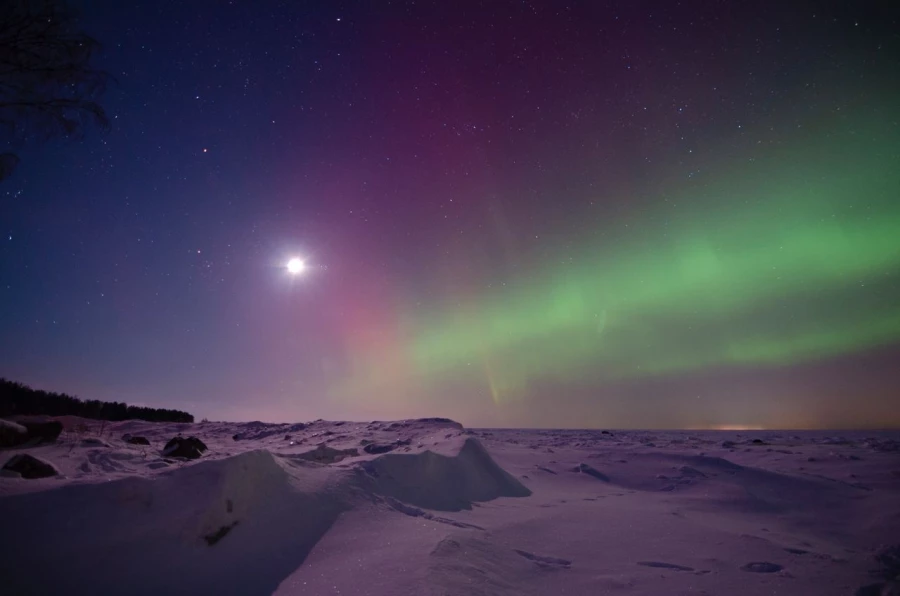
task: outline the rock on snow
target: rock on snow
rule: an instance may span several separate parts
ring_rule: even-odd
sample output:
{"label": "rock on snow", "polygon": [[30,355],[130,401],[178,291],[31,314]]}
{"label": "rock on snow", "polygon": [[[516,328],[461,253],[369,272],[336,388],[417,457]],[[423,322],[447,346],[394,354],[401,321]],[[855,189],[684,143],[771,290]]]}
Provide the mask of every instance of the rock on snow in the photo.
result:
{"label": "rock on snow", "polygon": [[7,461],[2,468],[4,471],[16,473],[25,479],[31,479],[44,478],[58,475],[57,469],[50,463],[26,453],[21,453],[14,456]]}

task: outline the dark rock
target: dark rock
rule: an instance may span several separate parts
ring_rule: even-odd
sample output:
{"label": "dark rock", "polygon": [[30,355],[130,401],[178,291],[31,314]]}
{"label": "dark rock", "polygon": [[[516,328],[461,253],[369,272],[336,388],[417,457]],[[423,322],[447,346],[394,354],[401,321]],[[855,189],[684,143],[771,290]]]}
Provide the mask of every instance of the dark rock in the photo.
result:
{"label": "dark rock", "polygon": [[728,440],[721,442],[721,447],[726,448],[733,448],[736,444],[732,441]]}
{"label": "dark rock", "polygon": [[602,432],[601,430],[601,434],[607,435],[611,435],[611,432],[606,430],[603,430]]}
{"label": "dark rock", "polygon": [[753,444],[760,445],[764,445],[769,444],[764,441],[760,439],[756,438],[758,439],[754,439],[750,442]]}
{"label": "dark rock", "polygon": [[287,433],[284,437],[284,440],[288,441],[292,440],[292,435],[288,434]]}
{"label": "dark rock", "polygon": [[12,447],[26,442],[28,438],[28,432],[26,428],[20,424],[6,420],[0,420],[0,448],[5,447]]}
{"label": "dark rock", "polygon": [[180,442],[164,449],[163,454],[170,457],[177,457],[191,459],[196,459],[201,457],[202,453],[197,449],[189,444]]}
{"label": "dark rock", "polygon": [[63,430],[63,426],[61,422],[57,421],[40,422],[22,421],[18,423],[25,427],[28,432],[28,440],[38,439],[42,442],[55,442]]}
{"label": "dark rock", "polygon": [[175,457],[181,457],[189,459],[196,459],[201,457],[202,453],[207,450],[207,446],[200,440],[195,437],[184,438],[182,437],[175,437],[166,443],[162,453],[164,456]]}
{"label": "dark rock", "polygon": [[396,444],[384,444],[370,443],[364,447],[364,451],[369,454],[381,454],[390,452],[396,448]]}
{"label": "dark rock", "polygon": [[232,439],[235,441],[238,441],[242,439],[243,438],[241,434],[240,433],[232,435]]}
{"label": "dark rock", "polygon": [[50,463],[28,454],[22,453],[14,456],[3,466],[3,470],[11,471],[20,474],[22,478],[33,479],[55,476],[59,474],[58,470]]}
{"label": "dark rock", "polygon": [[151,445],[148,439],[144,437],[140,436],[129,436],[126,440],[127,443],[135,445]]}

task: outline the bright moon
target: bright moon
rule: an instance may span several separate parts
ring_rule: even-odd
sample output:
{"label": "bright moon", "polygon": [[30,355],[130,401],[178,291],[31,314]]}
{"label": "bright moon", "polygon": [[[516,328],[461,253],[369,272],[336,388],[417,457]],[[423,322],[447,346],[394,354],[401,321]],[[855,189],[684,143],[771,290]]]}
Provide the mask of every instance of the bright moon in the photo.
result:
{"label": "bright moon", "polygon": [[294,275],[301,273],[305,268],[305,263],[301,259],[297,258],[291,258],[286,265],[288,272]]}

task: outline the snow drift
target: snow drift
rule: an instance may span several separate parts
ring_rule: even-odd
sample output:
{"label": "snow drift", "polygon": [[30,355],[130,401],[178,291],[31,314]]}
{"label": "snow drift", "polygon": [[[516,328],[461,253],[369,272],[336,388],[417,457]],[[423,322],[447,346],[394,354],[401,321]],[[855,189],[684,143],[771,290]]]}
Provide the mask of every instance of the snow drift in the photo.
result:
{"label": "snow drift", "polygon": [[[22,454],[53,464],[54,476],[30,479],[10,470],[0,476],[0,588],[4,594],[256,594],[484,595],[629,593],[644,596],[659,594],[872,594],[896,589],[900,482],[896,433],[862,433],[827,436],[805,433],[469,430],[442,419],[360,423],[316,421],[300,424],[229,423],[157,424],[132,421],[93,426],[82,420],[66,421],[57,441],[20,442],[22,430],[11,428],[13,447],[0,451],[0,465]],[[194,461],[165,455],[165,446],[178,436],[199,439],[208,448]]]}
{"label": "snow drift", "polygon": [[302,564],[305,556],[348,504],[330,494],[333,479],[327,470],[308,468],[304,484],[296,482],[271,453],[253,450],[224,460],[201,462],[155,479],[133,478],[102,484],[89,484],[6,498],[2,502],[5,535],[15,537],[16,551],[0,559],[0,575],[9,594],[84,593],[122,593],[125,585],[129,594],[189,593],[252,594],[271,593],[285,576]]}
{"label": "snow drift", "polygon": [[[201,459],[152,476],[128,477],[108,482],[65,485],[35,493],[0,498],[4,536],[14,537],[15,549],[0,559],[4,591],[13,594],[39,594],[59,592],[120,594],[156,594],[163,593],[270,594],[297,568],[342,512],[375,502],[388,503],[389,509],[431,520],[433,516],[414,507],[453,510],[469,507],[472,501],[530,494],[528,490],[496,464],[475,439],[466,439],[455,456],[423,451],[359,457],[357,449],[335,449],[319,444],[315,449],[277,455],[266,449],[256,449],[217,459]],[[254,435],[260,440],[284,435],[259,429]],[[340,453],[342,457],[321,458],[309,454]],[[240,445],[254,445],[253,439],[241,437]],[[86,449],[89,460],[98,449]],[[452,440],[440,446],[453,450]],[[406,425],[405,430],[414,434],[417,428]],[[72,449],[84,445],[81,439]]]}
{"label": "snow drift", "polygon": [[363,472],[362,485],[368,487],[374,492],[423,508],[447,511],[456,511],[470,508],[473,502],[490,500],[500,497],[527,497],[532,492],[520,482],[496,464],[477,439],[467,438],[456,456],[448,456],[430,451],[426,451],[412,455],[398,454],[387,454],[359,465]]}

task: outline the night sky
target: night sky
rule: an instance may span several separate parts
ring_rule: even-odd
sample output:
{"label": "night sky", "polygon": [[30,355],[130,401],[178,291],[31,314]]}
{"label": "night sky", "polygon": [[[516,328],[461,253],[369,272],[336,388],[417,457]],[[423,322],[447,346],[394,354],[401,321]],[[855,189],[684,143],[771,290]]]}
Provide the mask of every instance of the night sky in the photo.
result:
{"label": "night sky", "polygon": [[[882,427],[900,424],[900,13],[890,2],[548,1],[171,2],[82,2],[81,25],[105,46],[97,64],[119,80],[102,98],[113,124],[109,133],[28,148],[15,175],[0,184],[0,376],[88,398],[185,409],[202,418],[235,420],[378,419],[443,415],[473,426],[633,427]],[[286,266],[291,257],[303,260],[303,271],[293,275]]]}

